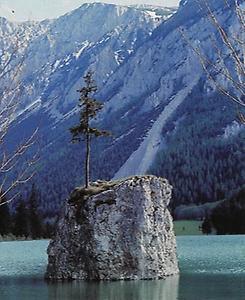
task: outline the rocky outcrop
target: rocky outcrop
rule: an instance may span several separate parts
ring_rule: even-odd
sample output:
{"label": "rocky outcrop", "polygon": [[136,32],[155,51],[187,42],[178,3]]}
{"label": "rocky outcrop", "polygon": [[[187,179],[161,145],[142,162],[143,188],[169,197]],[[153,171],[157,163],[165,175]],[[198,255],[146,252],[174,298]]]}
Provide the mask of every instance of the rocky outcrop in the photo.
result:
{"label": "rocky outcrop", "polygon": [[46,279],[55,280],[77,279],[84,280],[113,280],[158,279],[178,273],[178,267],[176,253],[176,244],[171,215],[167,209],[171,196],[172,188],[166,180],[152,176],[136,176],[121,181],[105,182],[96,182],[88,189],[76,189],[71,196],[58,223],[56,235],[48,247],[49,260],[46,275]]}

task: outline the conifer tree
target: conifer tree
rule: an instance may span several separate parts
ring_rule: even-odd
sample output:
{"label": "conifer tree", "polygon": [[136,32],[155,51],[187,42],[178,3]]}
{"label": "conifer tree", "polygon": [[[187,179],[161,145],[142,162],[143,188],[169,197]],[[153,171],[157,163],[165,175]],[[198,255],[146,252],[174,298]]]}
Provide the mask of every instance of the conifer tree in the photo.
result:
{"label": "conifer tree", "polygon": [[203,234],[207,234],[207,235],[212,233],[212,228],[210,220],[211,219],[207,216],[204,220],[201,227],[202,227],[202,230]]}
{"label": "conifer tree", "polygon": [[100,102],[93,98],[93,94],[97,91],[97,87],[93,78],[93,72],[88,71],[84,78],[85,86],[78,90],[80,94],[79,103],[78,105],[80,109],[80,113],[79,124],[71,128],[70,131],[72,135],[72,142],[78,142],[85,141],[86,147],[85,172],[85,187],[87,188],[89,187],[90,173],[90,161],[91,141],[92,137],[108,136],[109,132],[96,128],[91,125],[92,121],[96,119],[98,112],[102,110],[104,104]]}
{"label": "conifer tree", "polygon": [[23,237],[23,236],[27,237],[29,235],[28,216],[28,212],[25,203],[24,203],[21,198],[19,201],[19,204],[16,209],[16,213],[14,217],[14,228],[13,232],[15,236],[19,237]]}
{"label": "conifer tree", "polygon": [[29,219],[30,233],[32,238],[35,239],[40,238],[42,235],[42,224],[40,216],[38,212],[38,204],[40,197],[39,199],[39,194],[34,184],[33,183],[31,193],[29,199]]}
{"label": "conifer tree", "polygon": [[[10,233],[11,231],[11,217],[8,205],[6,204],[2,206],[0,206],[0,235],[6,235]],[[6,201],[5,199],[4,201]]]}

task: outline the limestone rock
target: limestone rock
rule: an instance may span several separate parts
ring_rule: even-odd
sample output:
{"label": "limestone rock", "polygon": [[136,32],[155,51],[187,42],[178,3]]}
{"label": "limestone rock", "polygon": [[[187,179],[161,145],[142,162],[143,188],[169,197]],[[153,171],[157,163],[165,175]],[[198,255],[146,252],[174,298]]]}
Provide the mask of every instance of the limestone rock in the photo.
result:
{"label": "limestone rock", "polygon": [[48,250],[49,262],[45,278],[52,280],[66,280],[70,279],[89,280],[123,280],[146,279],[158,279],[179,273],[176,254],[176,244],[171,215],[167,209],[171,196],[172,188],[166,180],[152,176],[136,176],[121,181],[111,182],[98,182],[92,185],[90,189],[78,189],[73,192],[58,223],[56,236],[50,243]]}

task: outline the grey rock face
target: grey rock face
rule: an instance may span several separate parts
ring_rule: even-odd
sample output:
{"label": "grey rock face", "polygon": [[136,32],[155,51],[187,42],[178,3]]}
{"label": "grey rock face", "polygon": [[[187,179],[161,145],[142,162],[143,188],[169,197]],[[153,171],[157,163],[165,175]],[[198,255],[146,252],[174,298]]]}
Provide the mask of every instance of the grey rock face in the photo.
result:
{"label": "grey rock face", "polygon": [[46,279],[57,280],[75,279],[86,280],[113,280],[158,279],[179,273],[176,254],[176,244],[171,215],[167,209],[171,196],[172,188],[166,180],[152,176],[137,176],[116,182],[101,183],[95,183],[89,191],[78,189],[72,194],[69,202],[66,206],[63,214],[59,221],[56,236],[51,242],[48,249],[49,261],[46,275]]}

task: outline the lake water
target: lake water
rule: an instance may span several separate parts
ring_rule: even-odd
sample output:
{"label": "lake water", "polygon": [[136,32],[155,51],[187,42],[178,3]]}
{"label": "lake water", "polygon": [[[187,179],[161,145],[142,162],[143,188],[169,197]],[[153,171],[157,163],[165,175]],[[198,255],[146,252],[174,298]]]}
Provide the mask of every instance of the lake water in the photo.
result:
{"label": "lake water", "polygon": [[0,243],[0,300],[75,300],[79,299],[84,300],[200,300],[245,300],[245,236],[187,236],[177,238],[179,262],[181,272],[179,276],[157,281],[118,282],[106,283],[96,283],[76,282],[68,283],[48,284],[44,282],[43,277],[47,262],[46,249],[49,241],[6,242]]}

